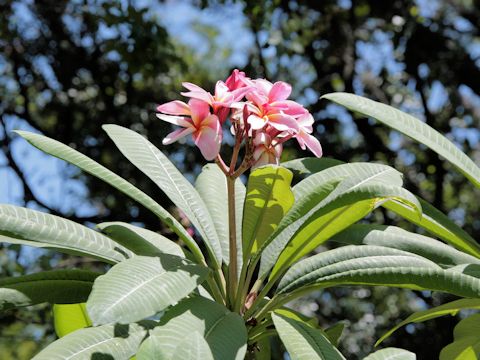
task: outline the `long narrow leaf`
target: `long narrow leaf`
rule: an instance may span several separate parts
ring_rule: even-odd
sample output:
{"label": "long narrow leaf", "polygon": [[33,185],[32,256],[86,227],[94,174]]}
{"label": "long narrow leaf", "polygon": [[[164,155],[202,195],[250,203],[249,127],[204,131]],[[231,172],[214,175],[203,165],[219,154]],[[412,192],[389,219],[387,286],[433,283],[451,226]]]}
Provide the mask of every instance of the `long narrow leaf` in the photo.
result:
{"label": "long narrow leaf", "polygon": [[480,264],[479,259],[453,248],[439,241],[429,237],[409,232],[397,227],[391,226],[364,224],[355,224],[331,238],[332,241],[353,245],[375,245],[393,248],[413,253],[424,257],[444,267],[449,267],[464,264],[468,264],[473,263]]}
{"label": "long narrow leaf", "polygon": [[467,156],[450,141],[437,131],[425,123],[419,120],[414,117],[392,107],[357,95],[345,93],[331,93],[321,97],[346,107],[351,110],[373,118],[427,146],[450,162],[476,186],[480,188],[480,168]]}
{"label": "long narrow leaf", "polygon": [[169,254],[181,257],[185,257],[181,247],[167,238],[155,232],[126,223],[122,222],[107,222],[103,223],[97,224],[97,228],[114,240],[118,243],[129,249],[137,255],[154,256],[163,253]]}
{"label": "long narrow leaf", "polygon": [[88,271],[78,270],[54,270],[24,276],[8,278],[0,280],[0,311],[12,308],[33,305],[45,302],[54,303],[62,303],[67,304],[84,302],[90,294],[94,280],[101,274]]}
{"label": "long narrow leaf", "polygon": [[135,354],[140,344],[147,334],[148,327],[143,324],[130,324],[126,325],[112,324],[82,329],[78,330],[63,337],[49,345],[31,360],[69,360],[100,359],[128,360]]}
{"label": "long narrow leaf", "polygon": [[104,129],[115,144],[128,160],[130,161],[154,182],[170,199],[179,209],[184,212],[200,233],[213,257],[214,264],[216,268],[220,267],[222,260],[222,247],[212,219],[203,200],[193,186],[180,172],[164,154],[145,138],[139,134],[126,128],[116,125],[103,125]]}
{"label": "long narrow leaf", "polygon": [[276,314],[272,314],[272,318],[276,329],[292,360],[340,360],[345,359],[342,355],[329,341],[323,332],[299,321],[295,320]]}
{"label": "long narrow leaf", "polygon": [[[480,278],[469,274],[469,268],[445,270],[436,264],[426,259],[413,254],[398,250],[367,245],[360,246],[348,246],[325,252],[301,261],[293,266],[286,274],[279,284],[278,294],[288,294],[292,297],[298,296],[311,290],[335,286],[356,285],[378,285],[400,287],[411,289],[440,291],[466,297],[480,297]],[[379,251],[380,255],[364,254],[372,251]],[[351,253],[348,259],[344,259],[346,250]],[[395,254],[388,252],[400,252]]]}
{"label": "long narrow leaf", "polygon": [[16,239],[23,243],[34,242],[38,243],[43,247],[57,248],[63,250],[70,251],[75,254],[80,254],[97,258],[110,263],[116,263],[124,260],[134,255],[131,251],[102,234],[84,226],[63,218],[33,210],[16,206],[2,204],[0,207],[0,241],[16,243]]}
{"label": "long narrow leaf", "polygon": [[439,317],[447,315],[456,315],[460,310],[469,309],[475,309],[480,310],[480,299],[460,299],[427,310],[416,312],[401,322],[391,329],[386,333],[376,342],[375,346],[377,346],[401,327],[402,327],[410,323],[419,323],[433,319]]}
{"label": "long narrow leaf", "polygon": [[207,276],[208,268],[194,264],[185,259],[167,254],[162,254],[157,257],[150,257],[138,256],[116,265],[106,274],[100,277],[95,281],[92,292],[87,302],[87,310],[94,324],[103,324],[115,322],[123,324],[141,320],[159,312],[190,294]]}
{"label": "long narrow leaf", "polygon": [[[353,163],[334,166],[314,174],[297,184],[293,189],[294,195],[297,200],[291,209],[282,220],[276,229],[263,246],[259,277],[263,279],[276,262],[279,256],[298,229],[318,210],[325,207],[327,203],[331,201],[343,193],[360,185],[366,185],[372,181],[382,181],[386,182],[390,185],[397,185],[401,186],[402,182],[401,174],[396,170],[392,168],[381,164],[359,163]],[[341,187],[338,186],[342,183]]]}
{"label": "long narrow leaf", "polygon": [[246,352],[247,342],[247,331],[243,320],[239,314],[231,312],[222,305],[201,297],[194,297],[183,301],[169,310],[162,318],[159,325],[151,331],[150,337],[143,343],[137,355],[137,360],[152,360],[161,359],[184,360],[179,355],[182,351],[191,350],[192,346],[197,349],[197,344],[188,341],[179,343],[178,339],[189,338],[189,334],[198,334],[206,341],[214,359],[222,359],[243,360]]}
{"label": "long narrow leaf", "polygon": [[186,244],[199,261],[203,256],[198,246],[181,224],[162,207],[149,196],[107,168],[79,152],[60,142],[42,135],[37,134],[24,131],[15,131],[22,137],[38,149],[46,153],[63,160],[100,179],[123,193],[139,203],[151,211],[161,219],[163,223],[170,227]]}
{"label": "long narrow leaf", "polygon": [[[223,262],[228,265],[229,263],[229,232],[228,209],[227,186],[226,176],[219,168],[216,164],[206,164],[203,168],[196,180],[195,187],[208,208],[218,234],[222,249]],[[245,198],[245,187],[239,178],[235,182],[236,221],[237,240],[240,246],[237,245],[239,265],[241,267],[242,260],[241,233],[241,229],[243,214],[243,205]]]}
{"label": "long narrow leaf", "polygon": [[413,223],[423,228],[455,247],[469,254],[480,258],[480,245],[467,233],[441,212],[427,202],[418,197],[422,208],[423,217],[419,218],[414,211],[408,204],[400,203],[394,200],[385,202],[382,206],[389,210],[390,210]]}
{"label": "long narrow leaf", "polygon": [[287,169],[277,166],[266,166],[254,170],[250,175],[247,187],[247,193],[244,206],[243,227],[243,252],[245,257],[255,253],[261,248],[263,244],[273,232],[284,216],[294,203],[294,196],[290,188],[292,177],[292,173]]}

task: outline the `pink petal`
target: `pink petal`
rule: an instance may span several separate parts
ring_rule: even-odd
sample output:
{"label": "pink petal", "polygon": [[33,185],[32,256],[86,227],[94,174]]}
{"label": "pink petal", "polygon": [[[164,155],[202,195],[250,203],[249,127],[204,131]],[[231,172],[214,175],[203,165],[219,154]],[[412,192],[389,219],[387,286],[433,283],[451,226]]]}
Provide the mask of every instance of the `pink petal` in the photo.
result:
{"label": "pink petal", "polygon": [[275,101],[271,103],[270,104],[271,107],[281,108],[282,111],[286,114],[294,116],[300,116],[305,114],[309,112],[300,104],[294,101],[290,100],[283,100],[281,101]]}
{"label": "pink petal", "polygon": [[190,109],[188,105],[182,101],[175,100],[161,105],[157,107],[157,111],[160,112],[172,115],[190,115]]}
{"label": "pink petal", "polygon": [[270,125],[276,129],[280,131],[287,131],[295,133],[299,131],[299,127],[297,121],[291,116],[284,114],[272,114],[268,116],[269,122]]}
{"label": "pink petal", "polygon": [[231,93],[233,97],[233,101],[238,101],[242,99],[247,93],[251,92],[251,91],[255,88],[250,86],[247,86],[231,91]]}
{"label": "pink petal", "polygon": [[248,117],[247,122],[252,126],[250,127],[254,130],[258,130],[263,128],[266,124],[266,122],[260,117],[256,115],[253,114]]}
{"label": "pink petal", "polygon": [[211,94],[202,89],[203,91],[201,92],[197,91],[183,92],[179,93],[183,96],[202,101],[208,104],[210,104],[213,102],[213,98]]}
{"label": "pink petal", "polygon": [[205,127],[193,134],[193,138],[196,144],[199,148],[202,154],[206,160],[213,160],[218,154],[220,150],[221,140],[221,134],[220,132],[209,127]]}
{"label": "pink petal", "polygon": [[209,104],[203,101],[193,98],[194,99],[190,99],[188,105],[190,106],[191,112],[191,116],[194,123],[197,127],[199,126],[203,119],[210,115],[210,109]]}
{"label": "pink petal", "polygon": [[184,127],[188,127],[192,125],[191,119],[180,116],[174,116],[162,114],[156,114],[157,118],[163,120],[172,124]]}
{"label": "pink petal", "polygon": [[229,93],[229,89],[226,84],[222,81],[217,81],[216,85],[215,86],[215,99],[219,100],[223,98]]}
{"label": "pink petal", "polygon": [[302,130],[308,133],[310,133],[313,131],[313,127],[312,126],[314,122],[314,118],[313,117],[310,113],[306,113],[297,119],[297,121]]}
{"label": "pink petal", "polygon": [[304,148],[305,150],[305,144],[311,152],[317,157],[321,157],[323,153],[321,145],[318,139],[311,135],[302,132],[297,135],[297,139],[303,150]]}
{"label": "pink petal", "polygon": [[280,81],[275,83],[274,83],[268,95],[270,102],[286,100],[289,96],[291,94],[292,88],[289,84],[285,82]]}
{"label": "pink petal", "polygon": [[197,92],[208,92],[199,86],[189,82],[182,82],[182,85],[187,89],[190,91]]}
{"label": "pink petal", "polygon": [[180,138],[184,137],[194,132],[196,130],[192,127],[182,129],[178,129],[167,135],[162,141],[163,145],[168,145],[176,141]]}
{"label": "pink petal", "polygon": [[258,92],[266,96],[268,96],[268,95],[271,90],[273,86],[273,84],[269,81],[265,79],[257,79],[252,82],[254,82],[254,86],[256,87]]}
{"label": "pink petal", "polygon": [[249,92],[246,94],[247,101],[248,100],[252,102],[256,105],[259,106],[261,106],[268,103],[268,97],[265,95],[256,90],[253,90]]}

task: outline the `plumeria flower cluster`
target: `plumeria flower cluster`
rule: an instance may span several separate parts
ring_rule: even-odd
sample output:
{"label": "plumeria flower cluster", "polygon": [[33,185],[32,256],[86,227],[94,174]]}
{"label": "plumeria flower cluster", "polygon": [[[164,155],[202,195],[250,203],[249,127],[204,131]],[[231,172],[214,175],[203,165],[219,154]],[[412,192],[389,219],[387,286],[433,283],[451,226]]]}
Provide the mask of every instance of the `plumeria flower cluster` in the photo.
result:
{"label": "plumeria flower cluster", "polygon": [[170,144],[190,134],[206,160],[216,160],[224,164],[219,154],[222,142],[224,125],[228,122],[232,133],[235,137],[235,145],[230,168],[232,176],[236,164],[240,147],[245,145],[245,156],[239,170],[269,164],[278,164],[281,156],[284,142],[292,138],[296,139],[303,150],[307,148],[317,157],[321,157],[322,149],[319,141],[312,135],[314,118],[301,104],[288,99],[292,89],[288,83],[280,81],[273,83],[264,79],[251,79],[236,68],[225,81],[217,81],[213,94],[192,83],[184,82],[183,85],[188,91],[180,93],[189,99],[188,103],[177,100],[158,106],[158,118],[181,127],[165,137],[162,144]]}

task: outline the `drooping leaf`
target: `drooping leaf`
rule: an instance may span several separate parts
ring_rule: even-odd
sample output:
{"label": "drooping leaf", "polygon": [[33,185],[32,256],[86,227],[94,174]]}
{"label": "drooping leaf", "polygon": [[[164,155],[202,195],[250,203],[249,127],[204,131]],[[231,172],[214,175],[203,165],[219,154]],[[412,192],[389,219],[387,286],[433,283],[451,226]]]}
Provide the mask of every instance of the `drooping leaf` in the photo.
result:
{"label": "drooping leaf", "polygon": [[63,252],[82,255],[96,258],[109,263],[116,263],[125,260],[134,254],[132,252],[121,245],[116,243],[106,236],[87,227],[66,219],[56,216],[25,208],[11,205],[0,204],[0,242],[17,243],[54,249]]}
{"label": "drooping leaf", "polygon": [[100,277],[95,281],[92,292],[87,302],[87,310],[94,324],[103,324],[115,322],[120,323],[128,323],[144,319],[157,313],[174,304],[192,292],[207,276],[208,268],[194,264],[183,258],[167,254],[161,254],[156,257],[150,257],[138,256],[116,265],[110,269],[108,273]]}
{"label": "drooping leaf", "polygon": [[407,203],[421,214],[421,208],[415,196],[401,187],[389,185],[381,181],[374,180],[370,181],[363,181],[353,178],[349,178],[338,185],[336,189],[326,198],[322,201],[323,205],[305,220],[293,236],[278,258],[272,271],[271,277],[287,268],[296,261],[313,250],[334,235],[364,217],[386,199],[395,199]]}
{"label": "drooping leaf", "polygon": [[[208,164],[203,167],[202,171],[196,180],[195,186],[198,192],[205,203],[210,213],[216,228],[222,247],[223,262],[228,265],[229,263],[229,232],[228,209],[227,183],[225,175],[216,164]],[[243,215],[243,205],[245,198],[245,187],[239,178],[235,182],[236,225],[237,237],[237,249],[238,257],[237,262],[240,268],[242,263],[241,230]]]}
{"label": "drooping leaf", "polygon": [[315,289],[337,286],[354,285],[378,285],[399,287],[411,289],[440,291],[466,297],[480,297],[480,278],[468,274],[468,269],[461,270],[453,268],[445,270],[433,262],[417,255],[399,250],[376,246],[366,245],[357,246],[347,246],[327,251],[303,260],[292,266],[279,283],[277,290],[278,294],[289,294],[293,297]]}
{"label": "drooping leaf", "polygon": [[137,255],[154,256],[163,253],[169,254],[181,257],[185,257],[185,256],[180,246],[167,238],[155,232],[126,223],[122,222],[104,222],[96,225],[100,230],[118,243],[129,249]]}
{"label": "drooping leaf", "polygon": [[467,233],[457,225],[444,214],[428,203],[420,198],[418,198],[422,207],[423,216],[420,218],[416,215],[415,210],[408,206],[408,204],[400,203],[394,200],[385,202],[382,206],[394,212],[413,223],[427,230],[432,234],[437,236],[441,239],[455,247],[465,252],[478,258],[480,258],[480,245]]}
{"label": "drooping leaf", "polygon": [[480,168],[466,155],[450,141],[440,133],[425,123],[419,120],[414,117],[392,107],[357,95],[345,93],[332,93],[321,96],[351,110],[373,118],[427,146],[450,162],[477,187],[480,187]]}
{"label": "drooping leaf", "polygon": [[214,359],[228,359],[243,360],[246,352],[247,340],[247,332],[243,320],[239,314],[231,312],[225,307],[220,304],[201,297],[195,297],[184,300],[169,310],[162,318],[159,325],[152,330],[150,336],[142,345],[137,355],[137,360],[154,360],[158,359],[183,360],[179,355],[180,347],[185,348],[181,351],[186,351],[192,344],[187,341],[182,343],[180,340],[194,333],[200,334],[207,343]]}
{"label": "drooping leaf", "polygon": [[391,329],[386,333],[376,342],[375,346],[377,346],[387,338],[394,332],[400,328],[410,323],[418,323],[430,320],[439,317],[447,315],[456,315],[460,310],[467,309],[480,309],[480,299],[459,299],[427,310],[416,312],[401,322]]}
{"label": "drooping leaf", "polygon": [[52,270],[23,276],[0,279],[0,311],[12,308],[33,305],[45,302],[54,303],[63,303],[65,304],[82,302],[86,300],[91,291],[94,279],[101,274],[88,271],[80,270]]}
{"label": "drooping leaf", "polygon": [[291,190],[290,186],[293,175],[289,170],[278,166],[266,166],[255,169],[250,175],[247,186],[247,191],[243,215],[243,250],[244,258],[257,252],[262,245],[273,232],[284,216],[294,203],[294,196]]}
{"label": "drooping leaf", "polygon": [[384,349],[379,350],[367,356],[362,360],[416,360],[416,355],[409,351],[402,349],[389,347]]}
{"label": "drooping leaf", "polygon": [[86,303],[78,303],[74,304],[54,304],[53,308],[54,326],[56,334],[60,338],[70,333],[80,329],[88,327],[92,325],[91,321],[87,313],[86,307]]}
{"label": "drooping leaf", "polygon": [[[392,186],[402,186],[402,177],[398,171],[385,165],[365,163],[352,163],[335,166],[314,174],[297,184],[293,189],[296,201],[294,205],[281,222],[275,231],[265,243],[261,261],[259,277],[263,278],[274,265],[281,253],[297,231],[316,212],[324,208],[331,202],[350,190],[354,191],[359,186],[366,186],[371,182],[384,182]],[[353,197],[353,207],[372,209],[368,204],[358,204]],[[345,220],[345,226],[348,226],[349,221]],[[375,205],[374,200],[369,205]],[[342,186],[338,187],[341,182]]]}
{"label": "drooping leaf", "polygon": [[480,354],[480,314],[474,314],[464,319],[457,324],[454,330],[454,341],[440,351],[440,360],[476,360]]}
{"label": "drooping leaf", "polygon": [[308,325],[300,321],[291,319],[287,317],[273,313],[272,318],[276,329],[292,360],[328,360],[345,359],[342,355],[329,341],[322,331],[315,329]]}
{"label": "drooping leaf", "polygon": [[375,245],[393,248],[417,254],[435,262],[443,267],[449,267],[464,264],[468,264],[473,263],[480,264],[480,260],[477,258],[455,249],[439,241],[429,237],[409,232],[400,228],[393,226],[389,226],[366,224],[355,224],[330,239],[330,240],[346,244],[357,245]]}
{"label": "drooping leaf", "polygon": [[42,135],[37,134],[24,131],[15,131],[22,137],[38,149],[48,154],[63,160],[100,179],[112,186],[139,203],[151,211],[156,215],[171,229],[182,239],[199,261],[203,257],[198,246],[181,224],[169,213],[149,196],[110,170],[81,153],[60,142]]}
{"label": "drooping leaf", "polygon": [[32,360],[67,360],[104,359],[127,360],[131,358],[136,352],[141,342],[147,334],[148,326],[143,323],[139,324],[110,324],[97,327],[84,328],[71,333],[59,339],[48,346],[35,356]]}
{"label": "drooping leaf", "polygon": [[211,216],[203,200],[193,186],[181,173],[165,155],[149,141],[141,135],[129,129],[116,125],[111,124],[102,126],[108,135],[126,158],[153,181],[170,199],[177,207],[183,211],[200,233],[205,242],[210,253],[213,257],[215,267],[219,268],[222,262],[222,247]]}

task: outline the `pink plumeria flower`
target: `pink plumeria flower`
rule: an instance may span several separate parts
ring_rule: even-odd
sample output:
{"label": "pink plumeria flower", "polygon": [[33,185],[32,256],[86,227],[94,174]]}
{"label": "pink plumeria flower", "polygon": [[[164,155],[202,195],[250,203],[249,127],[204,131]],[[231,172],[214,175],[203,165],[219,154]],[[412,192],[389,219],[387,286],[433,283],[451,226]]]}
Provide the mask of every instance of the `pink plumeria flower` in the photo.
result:
{"label": "pink plumeria flower", "polygon": [[313,126],[314,121],[313,116],[309,113],[308,113],[298,118],[299,130],[294,136],[297,140],[303,151],[307,148],[317,157],[321,157],[323,152],[321,145],[318,139],[311,135],[310,135],[313,131]]}
{"label": "pink plumeria flower", "polygon": [[187,82],[183,82],[182,85],[190,91],[186,92],[182,92],[181,95],[191,98],[203,101],[212,107],[215,114],[219,115],[222,123],[226,120],[231,104],[240,100],[251,90],[251,87],[242,87],[231,91],[224,81],[216,81],[214,96],[202,88],[194,84]]}
{"label": "pink plumeria flower", "polygon": [[181,138],[191,134],[196,145],[200,150],[206,160],[212,160],[218,155],[222,139],[222,131],[220,122],[217,116],[210,113],[210,109],[208,104],[202,101],[195,99],[191,99],[187,104],[181,101],[172,101],[157,107],[157,111],[168,114],[157,114],[157,117],[168,122],[183,127],[167,135],[163,140],[164,145],[170,144]]}
{"label": "pink plumeria flower", "polygon": [[281,144],[274,144],[271,136],[266,133],[262,132],[261,133],[257,133],[253,141],[255,148],[253,156],[255,162],[253,167],[258,167],[263,165],[274,164],[279,164],[281,154],[283,149]]}
{"label": "pink plumeria flower", "polygon": [[251,79],[247,77],[246,76],[244,72],[237,70],[239,69],[234,69],[229,77],[225,80],[225,84],[228,88],[231,91],[235,90],[249,86],[252,86]]}

